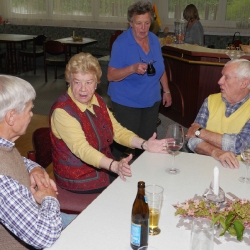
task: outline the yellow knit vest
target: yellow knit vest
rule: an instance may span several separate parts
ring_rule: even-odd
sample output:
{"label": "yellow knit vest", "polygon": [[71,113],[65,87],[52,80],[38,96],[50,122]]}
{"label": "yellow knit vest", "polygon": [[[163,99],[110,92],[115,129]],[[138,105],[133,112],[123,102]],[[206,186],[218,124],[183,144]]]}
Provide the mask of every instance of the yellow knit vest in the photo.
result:
{"label": "yellow knit vest", "polygon": [[247,100],[241,107],[228,117],[225,116],[226,106],[224,102],[222,100],[221,93],[217,94],[209,95],[208,99],[208,103],[209,117],[207,123],[206,129],[217,133],[224,134],[224,133],[231,134],[238,134],[246,123],[247,123],[250,118],[250,99]]}

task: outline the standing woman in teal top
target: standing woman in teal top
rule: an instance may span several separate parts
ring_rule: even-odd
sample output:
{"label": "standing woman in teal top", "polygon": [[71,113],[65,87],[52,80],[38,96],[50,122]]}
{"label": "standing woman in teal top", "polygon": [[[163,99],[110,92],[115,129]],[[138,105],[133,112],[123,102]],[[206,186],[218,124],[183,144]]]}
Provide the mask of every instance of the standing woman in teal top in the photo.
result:
{"label": "standing woman in teal top", "polygon": [[[156,133],[156,127],[158,115],[158,111],[161,99],[164,106],[167,107],[171,105],[172,101],[160,45],[158,38],[153,33],[149,32],[150,25],[154,19],[154,13],[151,3],[140,2],[136,2],[128,8],[127,18],[131,27],[119,36],[114,43],[112,49],[111,57],[108,69],[108,74],[109,86],[108,93],[111,98],[115,117],[120,124],[142,137],[146,139],[150,138],[155,131]],[[113,153],[118,159],[124,150],[124,148],[119,148],[115,144]],[[161,96],[161,85],[163,92],[163,99]],[[136,152],[137,156],[142,152]]]}
{"label": "standing woman in teal top", "polygon": [[204,34],[203,26],[202,25],[199,20],[200,20],[199,16],[198,11],[195,5],[191,4],[190,4],[188,5],[187,5],[183,12],[183,17],[187,22],[186,30],[185,35],[184,42],[190,44],[203,46]]}

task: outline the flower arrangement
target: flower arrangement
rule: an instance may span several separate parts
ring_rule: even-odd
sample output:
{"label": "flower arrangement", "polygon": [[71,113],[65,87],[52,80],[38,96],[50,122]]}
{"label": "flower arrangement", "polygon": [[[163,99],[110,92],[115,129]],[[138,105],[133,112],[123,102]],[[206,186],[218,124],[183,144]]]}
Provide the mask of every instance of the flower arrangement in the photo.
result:
{"label": "flower arrangement", "polygon": [[186,217],[186,216],[195,217],[203,217],[211,219],[213,223],[217,225],[222,227],[222,232],[221,230],[220,236],[224,235],[227,230],[231,236],[236,236],[238,241],[241,241],[243,238],[244,228],[250,228],[250,200],[242,199],[233,200],[229,200],[222,204],[223,205],[210,203],[203,199],[199,200],[195,199],[190,199],[181,204],[173,205],[177,209],[174,215],[180,215]]}

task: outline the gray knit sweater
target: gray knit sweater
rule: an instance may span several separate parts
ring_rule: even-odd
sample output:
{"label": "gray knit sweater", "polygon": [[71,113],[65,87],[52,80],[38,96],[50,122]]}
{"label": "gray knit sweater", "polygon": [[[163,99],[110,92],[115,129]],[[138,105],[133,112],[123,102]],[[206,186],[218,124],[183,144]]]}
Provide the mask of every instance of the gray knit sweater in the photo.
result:
{"label": "gray knit sweater", "polygon": [[[28,188],[30,188],[30,183],[29,174],[21,156],[17,149],[14,147],[12,148],[0,147],[0,175],[5,175],[11,177],[16,180],[21,184],[27,187]],[[16,250],[31,249],[26,244],[21,241],[13,234],[0,223],[0,249],[3,250],[7,249]]]}

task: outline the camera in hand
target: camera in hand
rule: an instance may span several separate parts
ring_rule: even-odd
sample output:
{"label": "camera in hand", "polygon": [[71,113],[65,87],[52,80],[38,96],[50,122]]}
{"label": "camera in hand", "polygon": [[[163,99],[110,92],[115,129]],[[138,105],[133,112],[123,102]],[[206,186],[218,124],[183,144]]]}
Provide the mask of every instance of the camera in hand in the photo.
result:
{"label": "camera in hand", "polygon": [[153,62],[149,62],[148,64],[147,71],[147,75],[150,76],[154,76],[156,72],[154,65],[153,67]]}

